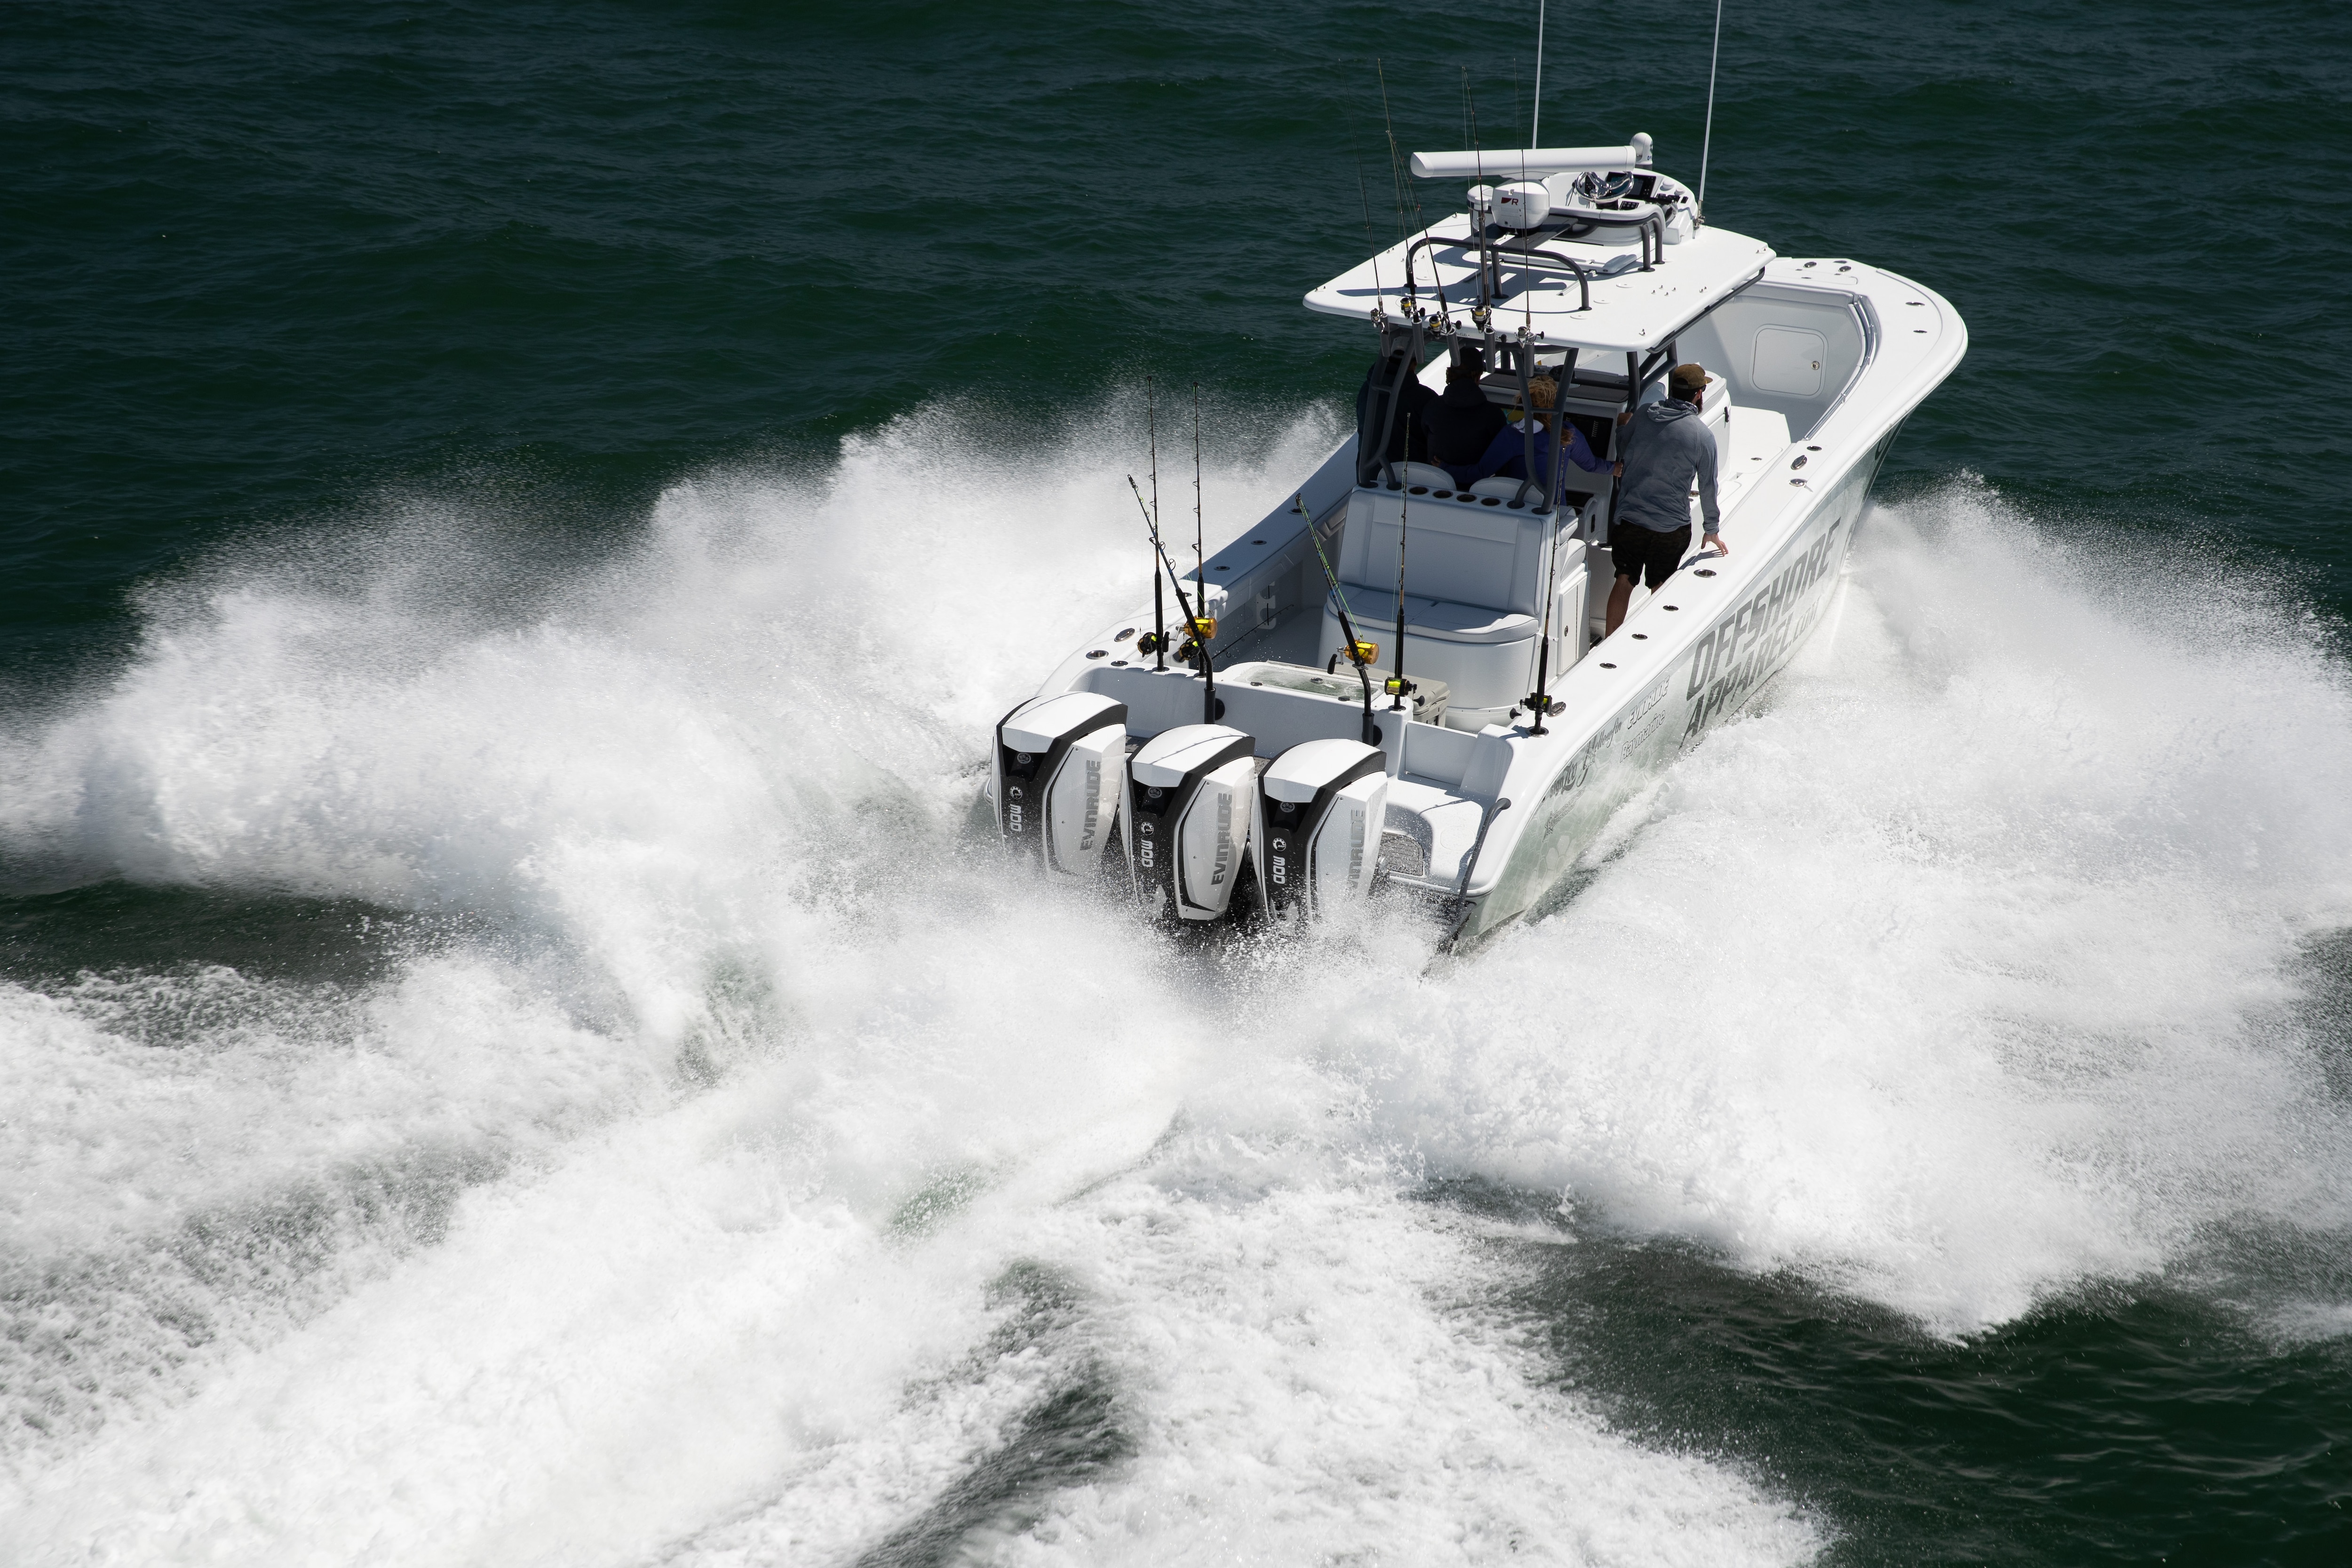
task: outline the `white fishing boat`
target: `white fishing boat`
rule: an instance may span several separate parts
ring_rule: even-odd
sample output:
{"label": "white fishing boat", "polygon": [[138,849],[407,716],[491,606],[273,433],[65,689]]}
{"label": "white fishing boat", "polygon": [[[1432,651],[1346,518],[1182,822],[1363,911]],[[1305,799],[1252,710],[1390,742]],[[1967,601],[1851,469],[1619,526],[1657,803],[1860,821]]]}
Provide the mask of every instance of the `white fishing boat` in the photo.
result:
{"label": "white fishing boat", "polygon": [[[1461,941],[1523,914],[1565,873],[1616,809],[1683,748],[1748,703],[1824,619],[1874,478],[1907,415],[1955,369],[1968,343],[1962,320],[1934,290],[1860,260],[1780,258],[1764,242],[1705,224],[1690,190],[1654,169],[1646,136],[1622,146],[1413,154],[1415,177],[1474,180],[1465,206],[1307,293],[1308,310],[1364,321],[1379,340],[1359,427],[1258,523],[1180,576],[1161,550],[1154,598],[1078,646],[999,727],[987,795],[994,830],[1054,879],[1106,883],[1183,922],[1247,916],[1301,921],[1339,901],[1397,894],[1432,900]],[[1702,416],[1716,446],[1724,552],[1702,549],[1605,635],[1615,481],[1559,460],[1571,426],[1605,458],[1628,413],[1687,362],[1707,370]],[[1390,458],[1406,375],[1434,390],[1475,353],[1486,397],[1518,410],[1538,375],[1559,389],[1550,440],[1558,489],[1498,476],[1464,483],[1445,467]]]}

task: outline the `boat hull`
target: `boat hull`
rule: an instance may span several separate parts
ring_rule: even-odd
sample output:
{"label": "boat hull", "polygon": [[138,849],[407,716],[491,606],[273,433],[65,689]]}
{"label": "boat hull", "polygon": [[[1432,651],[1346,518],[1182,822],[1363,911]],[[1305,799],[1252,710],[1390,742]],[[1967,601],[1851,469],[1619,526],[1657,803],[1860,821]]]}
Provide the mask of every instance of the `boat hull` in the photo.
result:
{"label": "boat hull", "polygon": [[1457,947],[1474,942],[1527,912],[1566,877],[1619,808],[1712,728],[1740,712],[1805,645],[1832,605],[1871,486],[1895,436],[1891,431],[1854,466],[1827,487],[1744,590],[1727,597],[1704,623],[1686,655],[1648,679],[1601,726],[1561,762],[1532,801],[1514,801],[1509,812],[1522,814],[1489,888],[1461,900],[1454,939]]}

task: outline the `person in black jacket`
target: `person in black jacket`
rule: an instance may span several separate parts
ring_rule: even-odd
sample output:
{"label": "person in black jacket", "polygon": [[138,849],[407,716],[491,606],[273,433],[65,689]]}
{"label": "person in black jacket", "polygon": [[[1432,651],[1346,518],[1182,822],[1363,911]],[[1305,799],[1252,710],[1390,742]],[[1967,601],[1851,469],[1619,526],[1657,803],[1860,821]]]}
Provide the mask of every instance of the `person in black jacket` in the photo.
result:
{"label": "person in black jacket", "polygon": [[1360,455],[1379,451],[1381,429],[1367,427],[1386,416],[1386,399],[1376,395],[1376,389],[1393,376],[1402,380],[1393,416],[1386,417],[1388,438],[1382,458],[1386,462],[1428,461],[1427,412],[1435,398],[1400,353],[1375,361],[1359,391],[1356,403]]}
{"label": "person in black jacket", "polygon": [[1484,363],[1475,353],[1448,369],[1446,390],[1436,397],[1427,410],[1428,460],[1452,472],[1458,487],[1465,488],[1480,476],[1480,467],[1488,448],[1506,423],[1504,412],[1486,396],[1479,384]]}

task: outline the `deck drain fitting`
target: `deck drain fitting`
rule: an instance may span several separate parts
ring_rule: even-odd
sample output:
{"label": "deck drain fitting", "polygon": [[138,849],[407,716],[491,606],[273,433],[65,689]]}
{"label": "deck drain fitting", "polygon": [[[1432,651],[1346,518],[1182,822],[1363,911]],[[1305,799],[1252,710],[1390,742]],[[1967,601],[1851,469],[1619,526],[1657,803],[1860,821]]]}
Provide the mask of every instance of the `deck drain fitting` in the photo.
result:
{"label": "deck drain fitting", "polygon": [[1631,634],[1634,640],[1647,640],[1647,634]]}
{"label": "deck drain fitting", "polygon": [[1618,667],[1613,663],[1604,661],[1601,664],[1600,668],[1606,669],[1613,669]]}
{"label": "deck drain fitting", "polygon": [[1115,636],[1114,641],[1123,641],[1133,636],[1135,628],[1129,627],[1119,630]]}
{"label": "deck drain fitting", "polygon": [[1674,605],[1667,605],[1663,607],[1668,611],[1677,611],[1680,606]]}
{"label": "deck drain fitting", "polygon": [[1712,578],[1717,574],[1714,569],[1702,568],[1696,570],[1696,576]]}
{"label": "deck drain fitting", "polygon": [[1090,659],[1098,659],[1107,657],[1108,649],[1098,648],[1088,651],[1086,657]]}

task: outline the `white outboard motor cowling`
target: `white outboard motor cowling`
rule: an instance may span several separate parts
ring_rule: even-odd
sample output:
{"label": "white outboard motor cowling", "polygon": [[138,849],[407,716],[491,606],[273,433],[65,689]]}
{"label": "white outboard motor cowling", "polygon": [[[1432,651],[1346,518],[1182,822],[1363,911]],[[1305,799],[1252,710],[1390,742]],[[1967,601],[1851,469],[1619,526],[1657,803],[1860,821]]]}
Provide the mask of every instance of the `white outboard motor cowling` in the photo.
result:
{"label": "white outboard motor cowling", "polygon": [[1039,858],[1049,876],[1086,879],[1097,875],[1116,818],[1126,732],[1127,706],[1096,693],[1076,691],[1030,700],[1012,711],[997,726],[992,783],[998,826],[1005,841]]}
{"label": "white outboard motor cowling", "polygon": [[1269,913],[1280,922],[1299,922],[1370,891],[1384,827],[1388,783],[1385,752],[1356,741],[1325,738],[1293,746],[1274,762],[1257,784],[1253,837],[1260,892]]}
{"label": "white outboard motor cowling", "polygon": [[1139,896],[1161,911],[1171,907],[1182,921],[1212,921],[1226,911],[1247,854],[1256,765],[1252,737],[1223,724],[1195,724],[1171,729],[1148,742],[1129,760],[1127,794],[1122,812],[1124,844]]}

